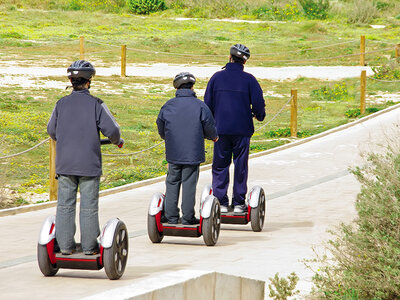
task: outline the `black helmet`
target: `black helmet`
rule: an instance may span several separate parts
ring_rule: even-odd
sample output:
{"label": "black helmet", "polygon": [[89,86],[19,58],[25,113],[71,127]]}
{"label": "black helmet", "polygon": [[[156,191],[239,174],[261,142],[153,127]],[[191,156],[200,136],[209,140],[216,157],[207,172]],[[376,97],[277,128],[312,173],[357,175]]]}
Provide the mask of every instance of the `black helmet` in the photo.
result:
{"label": "black helmet", "polygon": [[230,49],[230,54],[237,57],[244,59],[246,62],[250,57],[250,51],[245,45],[239,44],[234,44]]}
{"label": "black helmet", "polygon": [[178,89],[181,85],[186,83],[190,83],[194,84],[196,81],[195,76],[188,72],[182,72],[178,74],[174,77],[173,84],[174,88]]}
{"label": "black helmet", "polygon": [[83,60],[80,60],[73,62],[67,70],[67,74],[69,79],[74,78],[83,78],[89,80],[94,76],[96,72],[95,69],[91,63],[87,61]]}

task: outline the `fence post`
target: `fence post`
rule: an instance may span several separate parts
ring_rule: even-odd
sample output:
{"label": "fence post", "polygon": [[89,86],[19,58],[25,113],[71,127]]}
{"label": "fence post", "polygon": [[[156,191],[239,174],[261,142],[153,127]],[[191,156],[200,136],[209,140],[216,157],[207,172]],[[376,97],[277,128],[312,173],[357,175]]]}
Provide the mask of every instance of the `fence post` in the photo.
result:
{"label": "fence post", "polygon": [[126,45],[122,45],[121,48],[121,77],[126,77]]}
{"label": "fence post", "polygon": [[365,113],[366,107],[366,72],[364,69],[362,72],[361,70],[360,87],[360,113],[363,114]]}
{"label": "fence post", "polygon": [[83,60],[84,58],[84,36],[80,36],[80,60]]}
{"label": "fence post", "polygon": [[50,138],[49,155],[50,160],[49,171],[49,177],[50,197],[50,201],[57,200],[57,190],[58,186],[57,181],[55,178],[56,174],[55,167],[56,147],[56,141]]}
{"label": "fence post", "polygon": [[363,35],[361,36],[360,49],[360,64],[361,66],[365,66],[366,65],[365,60],[366,45],[365,40],[365,36]]}
{"label": "fence post", "polygon": [[397,44],[395,50],[395,55],[396,59],[399,59],[400,57],[400,44]]}
{"label": "fence post", "polygon": [[291,92],[291,118],[290,125],[291,137],[297,137],[297,89],[292,89]]}

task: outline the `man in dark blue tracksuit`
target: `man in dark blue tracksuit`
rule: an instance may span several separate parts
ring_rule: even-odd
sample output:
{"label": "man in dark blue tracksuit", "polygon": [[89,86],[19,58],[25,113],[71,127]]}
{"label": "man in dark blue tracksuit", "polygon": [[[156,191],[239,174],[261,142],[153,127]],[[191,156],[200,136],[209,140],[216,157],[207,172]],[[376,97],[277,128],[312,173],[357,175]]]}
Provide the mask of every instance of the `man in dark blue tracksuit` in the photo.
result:
{"label": "man in dark blue tracksuit", "polygon": [[233,190],[233,196],[232,203],[234,207],[234,212],[243,212],[247,209],[244,204],[247,191],[248,165],[248,161],[250,138],[254,132],[253,115],[258,121],[262,121],[265,117],[265,104],[263,96],[263,92],[258,82],[253,75],[243,71],[245,63],[250,56],[250,51],[245,45],[237,44],[230,48],[230,61],[223,70],[214,74],[208,83],[204,98],[205,102],[213,113],[216,123],[219,140],[215,143],[212,170],[213,180],[212,184],[214,196],[219,199],[221,206],[221,213],[228,212],[229,200],[227,194],[229,182],[229,167],[233,156],[235,168]]}
{"label": "man in dark blue tracksuit", "polygon": [[176,90],[176,97],[166,102],[161,109],[156,122],[158,127],[159,135],[165,140],[166,158],[168,165],[168,172],[166,182],[165,209],[164,212],[167,219],[168,223],[175,224],[179,222],[179,216],[178,201],[180,188],[182,184],[182,224],[191,225],[200,223],[194,212],[196,188],[198,177],[200,163],[205,162],[205,157],[204,138],[216,141],[218,138],[214,119],[208,107],[201,100],[197,99],[193,87],[195,80],[194,76],[186,71],[176,76],[173,83]]}

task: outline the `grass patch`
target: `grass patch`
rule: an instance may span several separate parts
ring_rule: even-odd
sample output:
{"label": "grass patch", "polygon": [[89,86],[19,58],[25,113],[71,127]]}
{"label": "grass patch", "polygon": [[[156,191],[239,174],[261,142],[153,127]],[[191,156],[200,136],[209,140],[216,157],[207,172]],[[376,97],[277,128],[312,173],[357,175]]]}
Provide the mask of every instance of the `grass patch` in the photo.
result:
{"label": "grass patch", "polygon": [[[290,115],[290,108],[287,102],[290,96],[290,90],[295,84],[299,91],[298,114],[298,137],[303,138],[349,122],[349,118],[345,116],[346,111],[357,109],[359,104],[357,92],[358,79],[330,83],[331,86],[346,86],[349,92],[346,98],[333,101],[314,100],[312,93],[319,86],[326,84],[310,79],[303,78],[303,80],[275,82],[260,79],[261,86],[265,92],[271,92],[273,96],[265,96],[267,115],[264,123],[254,122],[257,130],[284,107],[283,111],[273,122],[257,131],[252,138],[250,149],[252,153],[267,150],[288,143]],[[133,77],[122,78],[96,76],[92,83],[91,93],[105,101],[121,126],[122,135],[126,142],[124,148],[119,149],[111,145],[103,146],[103,153],[115,154],[137,152],[160,142],[155,121],[161,106],[169,99],[173,97],[175,92],[172,88],[170,79],[157,79]],[[71,91],[36,88],[22,88],[4,87],[0,93],[0,134],[3,139],[3,147],[0,152],[0,156],[19,152],[31,147],[47,137],[46,128],[47,122],[57,100]],[[135,156],[121,157],[103,156],[104,175],[101,180],[101,189],[109,188],[166,174],[164,144],[149,151]],[[48,147],[44,145],[24,155],[1,161],[0,171],[7,179],[7,186],[21,194],[30,192],[41,193],[48,191]],[[213,143],[206,141],[206,163],[212,163]],[[369,90],[375,94],[386,90],[387,86],[378,83]],[[206,88],[207,80],[199,79],[194,90],[201,91]],[[374,104],[373,108],[381,109],[394,104],[393,102],[383,102],[379,105]],[[50,80],[66,82],[66,78],[51,77]]]}

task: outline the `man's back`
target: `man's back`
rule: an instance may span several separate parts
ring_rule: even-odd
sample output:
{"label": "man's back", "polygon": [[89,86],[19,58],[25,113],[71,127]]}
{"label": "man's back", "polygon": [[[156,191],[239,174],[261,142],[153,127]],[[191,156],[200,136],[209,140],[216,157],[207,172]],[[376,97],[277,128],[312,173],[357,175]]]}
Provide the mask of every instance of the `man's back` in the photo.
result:
{"label": "man's back", "polygon": [[168,162],[179,164],[199,164],[205,160],[204,151],[204,138],[215,138],[216,135],[214,127],[214,121],[211,114],[205,104],[200,100],[195,97],[195,93],[189,89],[182,89],[177,91],[177,97],[170,100],[162,107],[157,122],[160,134],[166,140],[166,157]]}
{"label": "man's back", "polygon": [[252,112],[260,119],[263,119],[265,115],[264,108],[265,104],[264,102],[262,90],[256,79],[250,74],[243,71],[243,65],[236,63],[228,63],[225,70],[217,72],[210,80],[208,84],[204,100],[214,115],[218,134],[238,135],[251,136],[254,131],[254,127],[252,119]]}

